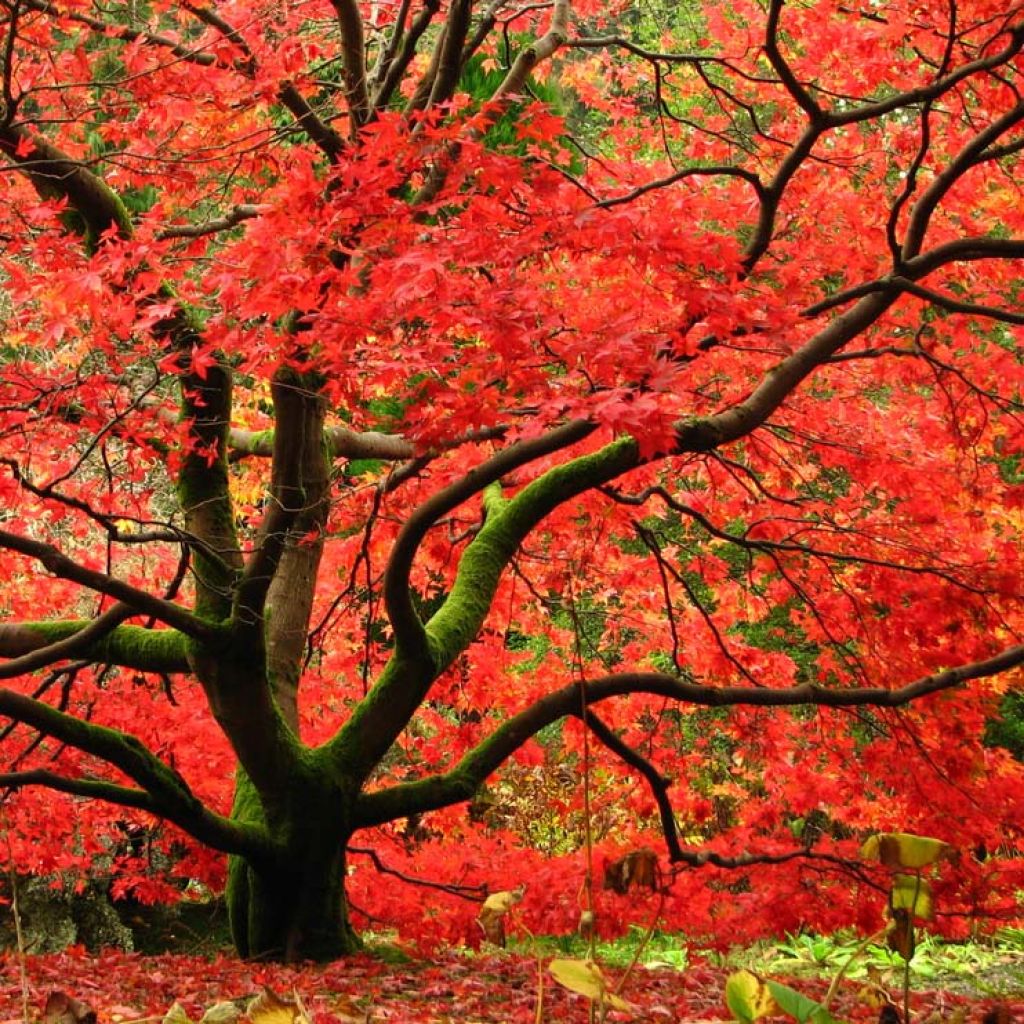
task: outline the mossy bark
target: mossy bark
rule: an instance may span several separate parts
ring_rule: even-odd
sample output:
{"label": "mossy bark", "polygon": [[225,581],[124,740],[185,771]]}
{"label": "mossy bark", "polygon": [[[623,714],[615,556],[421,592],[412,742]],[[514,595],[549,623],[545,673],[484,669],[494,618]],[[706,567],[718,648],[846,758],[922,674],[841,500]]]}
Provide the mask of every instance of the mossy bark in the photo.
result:
{"label": "mossy bark", "polygon": [[230,859],[226,895],[232,938],[239,955],[245,958],[294,961],[309,960],[323,962],[355,953],[362,948],[360,939],[350,922],[344,891],[345,877],[345,856],[343,843],[326,848],[319,844],[295,852],[285,867],[258,869],[236,857]]}
{"label": "mossy bark", "polygon": [[259,864],[236,856],[229,858],[226,900],[233,943],[240,957],[294,962],[302,960],[327,961],[357,952],[362,945],[350,921],[345,893],[346,864],[345,849],[350,832],[344,827],[345,815],[336,805],[327,779],[322,789],[306,778],[300,798],[283,811],[277,810],[273,824],[267,824],[265,811],[253,785],[245,774],[239,771],[232,816],[235,820],[266,827],[273,838],[282,840],[278,856]]}

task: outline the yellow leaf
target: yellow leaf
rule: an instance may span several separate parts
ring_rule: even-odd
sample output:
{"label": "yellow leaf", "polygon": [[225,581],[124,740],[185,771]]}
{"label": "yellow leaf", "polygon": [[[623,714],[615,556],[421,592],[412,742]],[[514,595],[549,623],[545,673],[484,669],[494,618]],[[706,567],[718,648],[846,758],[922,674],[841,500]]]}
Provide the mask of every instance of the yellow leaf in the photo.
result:
{"label": "yellow leaf", "polygon": [[931,889],[927,881],[915,875],[895,874],[893,878],[890,900],[890,908],[910,911],[915,917],[930,921],[933,916],[933,902]]}
{"label": "yellow leaf", "polygon": [[496,892],[487,897],[481,910],[492,915],[498,915],[506,913],[513,906],[522,900],[525,893],[525,886],[520,886],[513,890]]}
{"label": "yellow leaf", "polygon": [[248,1016],[252,1024],[312,1024],[296,993],[291,1000],[282,998],[267,987],[261,995],[256,997],[250,1005],[248,1011]]}
{"label": "yellow leaf", "polygon": [[745,1024],[755,1021],[763,1017],[777,1014],[781,1012],[772,994],[764,980],[747,970],[740,970],[730,975],[726,980],[725,989],[726,1002],[736,1018]]}
{"label": "yellow leaf", "polygon": [[894,869],[918,869],[933,864],[951,851],[949,845],[936,839],[903,833],[881,833],[869,837],[860,850],[861,856],[867,860],[877,860],[885,866]]}
{"label": "yellow leaf", "polygon": [[617,1009],[629,1011],[633,1009],[632,1005],[608,990],[606,980],[598,965],[591,960],[555,959],[549,963],[549,971],[558,983],[569,990],[585,996],[593,1001]]}

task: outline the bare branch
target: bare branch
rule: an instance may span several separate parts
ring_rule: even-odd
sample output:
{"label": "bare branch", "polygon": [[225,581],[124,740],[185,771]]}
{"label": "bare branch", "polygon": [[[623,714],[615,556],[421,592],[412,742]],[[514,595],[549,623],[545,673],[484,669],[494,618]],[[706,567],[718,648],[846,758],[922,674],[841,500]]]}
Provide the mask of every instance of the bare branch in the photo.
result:
{"label": "bare branch", "polygon": [[228,230],[247,220],[252,219],[260,215],[262,207],[252,204],[240,204],[235,206],[223,216],[199,224],[174,226],[163,229],[156,234],[156,239],[165,240],[180,238],[196,238],[217,233]]}
{"label": "bare branch", "polygon": [[332,0],[341,33],[344,74],[352,137],[367,122],[370,110],[370,103],[367,89],[365,49],[362,16],[355,0]]}
{"label": "bare branch", "polygon": [[20,553],[39,562],[53,574],[114,598],[131,607],[136,612],[149,615],[194,639],[212,642],[219,634],[217,627],[193,615],[178,605],[153,596],[109,575],[84,567],[66,556],[53,546],[5,531],[0,531],[0,547]]}
{"label": "bare branch", "polygon": [[662,775],[653,764],[609,728],[592,710],[588,710],[585,719],[586,724],[605,747],[645,778],[658,807],[664,837],[671,861],[675,862],[683,859],[674,813],[668,793],[672,781]]}

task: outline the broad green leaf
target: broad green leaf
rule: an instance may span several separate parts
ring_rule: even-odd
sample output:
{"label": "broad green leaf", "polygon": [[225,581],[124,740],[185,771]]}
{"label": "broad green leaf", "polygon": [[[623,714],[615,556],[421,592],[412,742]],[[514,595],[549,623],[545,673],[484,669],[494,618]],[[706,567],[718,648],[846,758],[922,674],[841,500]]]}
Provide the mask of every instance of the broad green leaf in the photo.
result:
{"label": "broad green leaf", "polygon": [[918,869],[935,863],[950,851],[949,845],[936,839],[904,833],[879,833],[868,838],[861,848],[861,856],[867,860],[877,860],[887,867],[895,869]]}
{"label": "broad green leaf", "polygon": [[761,978],[746,969],[732,973],[727,979],[725,986],[725,996],[728,1007],[741,1024],[749,1024],[761,1018],[778,1012],[779,1008],[769,988]]}
{"label": "broad green leaf", "polygon": [[823,1004],[810,998],[788,986],[768,979],[765,984],[778,1007],[781,1011],[793,1017],[801,1024],[808,1022],[812,1024],[835,1024],[835,1020]]}
{"label": "broad green leaf", "polygon": [[193,1024],[188,1014],[179,1002],[175,1001],[164,1015],[162,1024]]}
{"label": "broad green leaf", "polygon": [[606,980],[598,965],[591,960],[555,959],[549,963],[549,971],[558,983],[569,990],[585,996],[593,1001],[618,1009],[628,1011],[633,1009],[632,1005],[608,990]]}
{"label": "broad green leaf", "polygon": [[927,881],[915,875],[896,874],[893,877],[890,895],[890,908],[910,911],[914,917],[928,920],[932,919],[934,909],[931,888]]}
{"label": "broad green leaf", "polygon": [[215,1004],[207,1009],[200,1020],[200,1024],[235,1024],[241,1015],[241,1011],[237,1005],[228,1001],[223,1001]]}

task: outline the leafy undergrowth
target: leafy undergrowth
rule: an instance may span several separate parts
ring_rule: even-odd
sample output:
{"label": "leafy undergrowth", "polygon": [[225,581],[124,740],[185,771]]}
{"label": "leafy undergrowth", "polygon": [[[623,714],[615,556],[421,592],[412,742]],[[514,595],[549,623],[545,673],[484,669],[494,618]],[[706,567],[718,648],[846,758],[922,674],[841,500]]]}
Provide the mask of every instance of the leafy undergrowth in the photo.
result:
{"label": "leafy undergrowth", "polygon": [[[267,986],[282,994],[298,993],[315,1024],[343,1024],[405,1021],[462,1024],[516,1024],[536,1021],[538,966],[533,958],[509,954],[469,957],[451,954],[424,961],[389,963],[368,954],[320,967],[304,966],[295,968],[247,963],[224,957],[209,959],[176,955],[149,957],[113,952],[94,957],[75,949],[61,954],[26,958],[31,1018],[39,1021],[49,993],[62,990],[96,1011],[98,1024],[158,1024],[175,1000],[196,1020],[207,1007],[226,1000],[244,1002]],[[647,1022],[711,1022],[730,1018],[721,994],[729,970],[696,959],[682,972],[664,968],[634,972],[621,994],[635,1008],[633,1012],[610,1011],[608,1020]],[[996,1003],[944,992],[916,993],[913,1000],[917,1021],[979,1021]],[[543,1021],[561,1024],[588,1021],[587,1001],[560,988],[544,970]],[[22,992],[18,957],[6,953],[0,959],[0,1024],[22,1020]],[[839,1020],[877,1022],[879,1009],[850,986],[833,1008]],[[1024,996],[1002,1003],[1001,1020],[1024,1020]],[[819,999],[825,991],[824,981],[800,981],[801,988]],[[605,971],[613,985],[622,972]]]}

